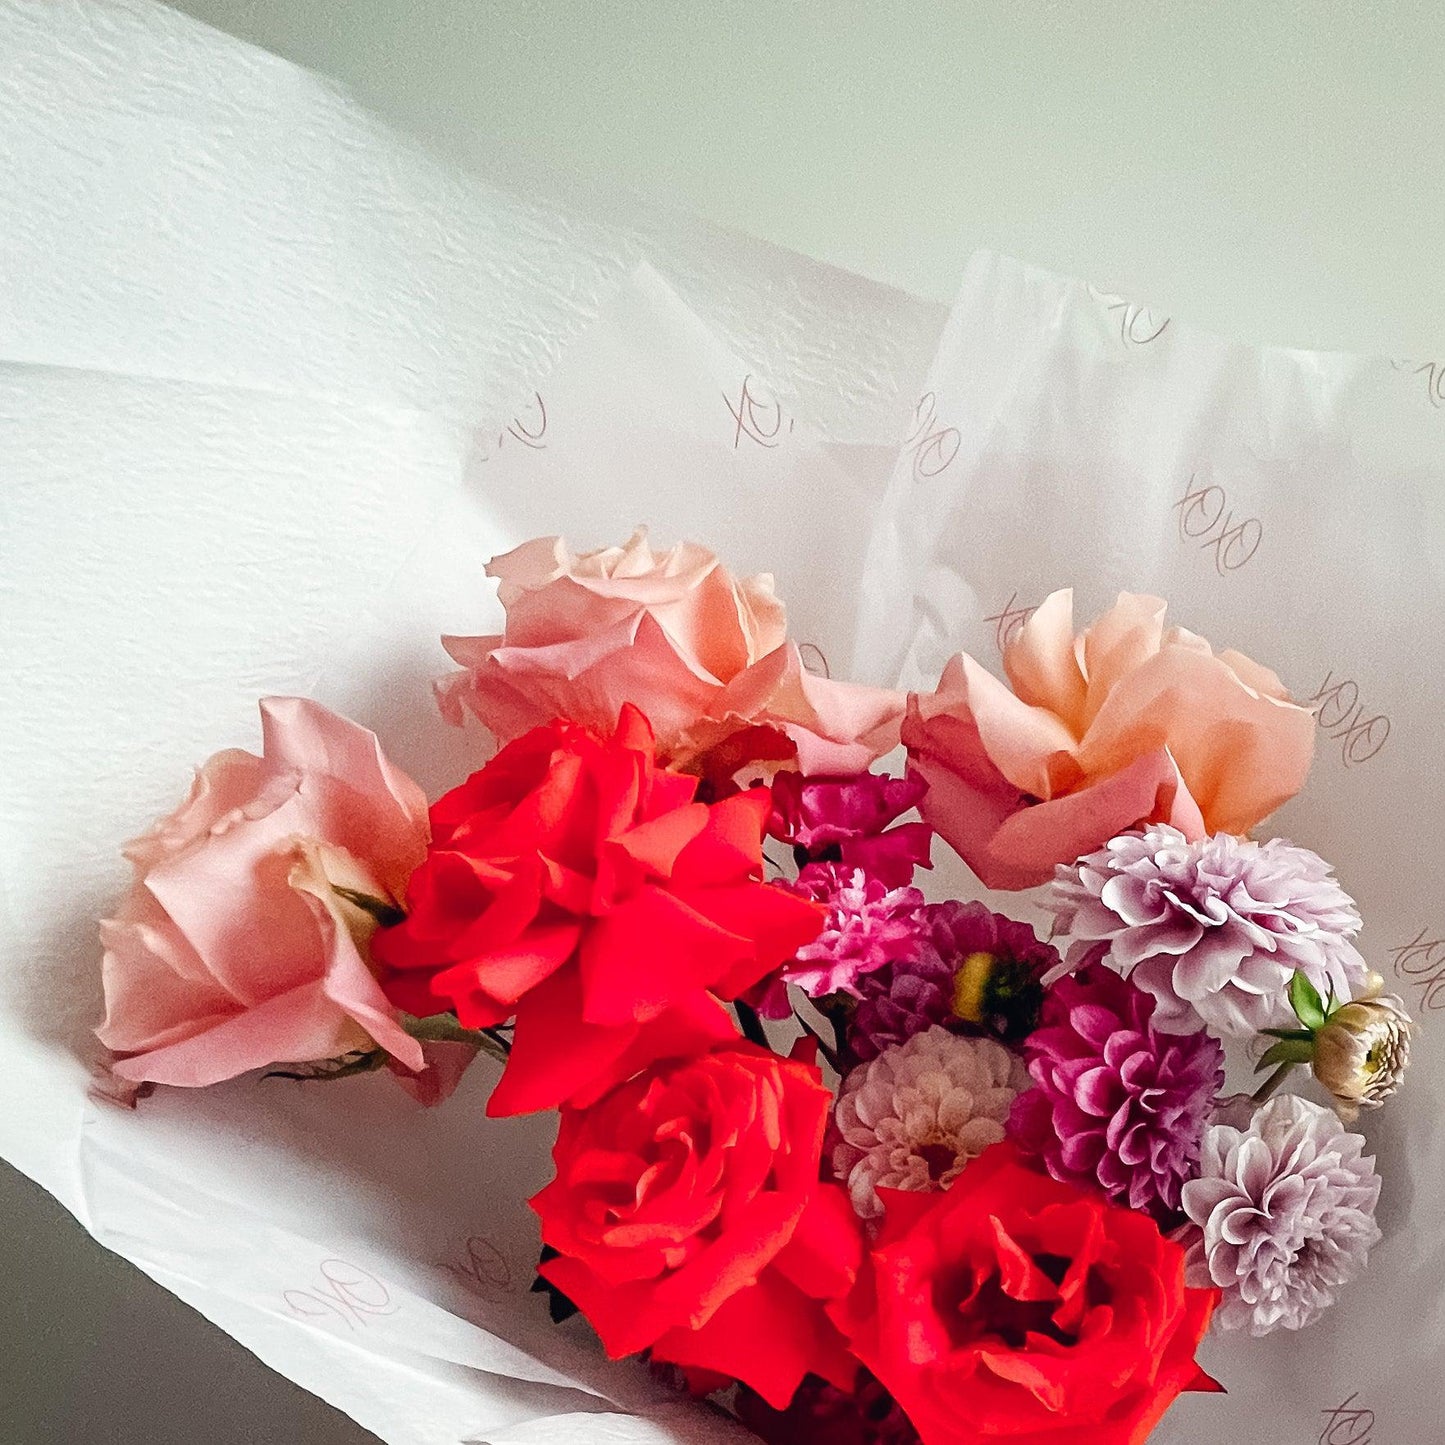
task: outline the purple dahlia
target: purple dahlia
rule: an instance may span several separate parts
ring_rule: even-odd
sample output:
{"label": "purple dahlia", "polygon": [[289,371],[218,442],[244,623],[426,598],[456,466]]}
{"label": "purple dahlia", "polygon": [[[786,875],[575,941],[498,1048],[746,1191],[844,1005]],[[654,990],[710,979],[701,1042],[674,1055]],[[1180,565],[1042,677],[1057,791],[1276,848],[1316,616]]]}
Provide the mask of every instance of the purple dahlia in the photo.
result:
{"label": "purple dahlia", "polygon": [[1040,1026],[1025,1042],[1025,1059],[1035,1087],[1019,1095],[1010,1114],[1009,1133],[1059,1181],[1098,1186],[1114,1201],[1165,1218],[1179,1213],[1182,1186],[1197,1174],[1202,1138],[1224,1078],[1222,1045],[1203,1030],[1189,1035],[1165,1034],[1154,1025],[1155,1000],[1127,979],[1092,965],[1059,981],[1045,997]]}
{"label": "purple dahlia", "polygon": [[870,973],[859,983],[860,1002],[851,1025],[850,1045],[857,1060],[865,1061],[939,1023],[961,1032],[972,1025],[1011,1042],[1023,1037],[1035,1026],[1043,996],[1042,977],[1060,963],[1054,947],[1040,940],[1029,926],[990,911],[982,903],[949,901],[924,906],[922,940],[917,957]]}

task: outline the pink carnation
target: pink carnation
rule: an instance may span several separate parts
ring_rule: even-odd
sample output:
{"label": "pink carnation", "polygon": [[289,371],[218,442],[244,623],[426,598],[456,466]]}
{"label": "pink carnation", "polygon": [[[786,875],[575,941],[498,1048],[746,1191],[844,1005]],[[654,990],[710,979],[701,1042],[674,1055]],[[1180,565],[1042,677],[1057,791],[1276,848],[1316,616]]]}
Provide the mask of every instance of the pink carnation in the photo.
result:
{"label": "pink carnation", "polygon": [[825,906],[828,913],[821,933],[799,951],[758,1006],[769,1017],[788,1016],[785,983],[793,983],[814,999],[837,993],[859,995],[858,979],[890,963],[915,959],[921,947],[924,896],[913,887],[890,888],[862,871],[830,863],[806,865],[795,882],[779,885]]}

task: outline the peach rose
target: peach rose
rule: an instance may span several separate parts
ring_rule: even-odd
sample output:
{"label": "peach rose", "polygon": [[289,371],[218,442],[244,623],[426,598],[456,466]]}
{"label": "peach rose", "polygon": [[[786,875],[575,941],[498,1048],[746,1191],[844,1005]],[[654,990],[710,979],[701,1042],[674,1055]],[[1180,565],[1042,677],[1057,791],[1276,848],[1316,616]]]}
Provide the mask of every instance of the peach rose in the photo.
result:
{"label": "peach rose", "polygon": [[[784,609],[767,574],[737,580],[707,548],[689,542],[655,553],[640,527],[625,544],[574,556],[560,537],[536,539],[490,561],[486,572],[497,579],[507,621],[502,635],[443,638],[447,652],[465,669],[437,684],[442,711],[455,723],[469,710],[503,743],[560,716],[603,730],[611,729],[625,702],[640,707],[654,727],[660,760],[705,772],[704,756],[751,728],[772,731],[804,771],[857,772],[897,744],[904,699],[899,693],[831,681],[805,671],[797,647],[787,640]],[[752,739],[746,757],[780,757],[780,748]]]}
{"label": "peach rose", "polygon": [[1073,632],[1071,591],[1050,594],[1007,647],[1003,661],[1013,692],[964,653],[949,661],[935,693],[910,696],[902,734],[912,760],[931,786],[920,811],[990,888],[1025,888],[1048,880],[1056,863],[1071,862],[1136,824],[1168,821],[1191,838],[1214,832],[1244,833],[1299,790],[1315,747],[1313,713],[1291,702],[1276,675],[1234,651],[1215,654],[1205,640],[1179,627],[1164,629],[1165,602],[1153,597],[1124,593],[1110,610],[1077,637]]}
{"label": "peach rose", "polygon": [[414,867],[425,857],[429,834],[426,796],[383,756],[375,735],[308,700],[272,697],[262,701],[263,757],[235,749],[216,754],[197,774],[189,797],[174,813],[125,848],[137,876],[116,917],[101,923],[107,1015],[97,1034],[115,1056],[111,1068],[119,1080],[189,1086],[208,1085],[273,1063],[317,1061],[380,1045],[399,1064],[418,1072],[427,1064],[420,1043],[406,1034],[365,961],[365,947],[378,922],[374,911],[396,906]]}

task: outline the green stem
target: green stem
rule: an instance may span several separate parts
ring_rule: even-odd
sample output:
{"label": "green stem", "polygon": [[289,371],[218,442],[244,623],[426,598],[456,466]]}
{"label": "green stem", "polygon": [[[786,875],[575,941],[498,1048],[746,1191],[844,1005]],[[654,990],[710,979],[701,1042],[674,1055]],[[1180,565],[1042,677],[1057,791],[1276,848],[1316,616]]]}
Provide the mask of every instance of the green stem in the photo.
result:
{"label": "green stem", "polygon": [[361,1050],[333,1059],[317,1061],[289,1068],[275,1068],[262,1075],[266,1079],[276,1078],[304,1082],[317,1082],[330,1081],[376,1071],[384,1067],[388,1056],[383,1049]]}
{"label": "green stem", "polygon": [[510,1052],[510,1042],[494,1030],[486,1029],[475,1030],[462,1027],[454,1015],[445,1013],[420,1018],[408,1017],[403,1021],[407,1034],[421,1041],[454,1042],[467,1044],[498,1059],[505,1060]]}
{"label": "green stem", "polygon": [[1295,1067],[1296,1063],[1292,1061],[1287,1061],[1280,1064],[1258,1089],[1251,1096],[1252,1103],[1261,1104],[1268,1100],[1280,1086]]}

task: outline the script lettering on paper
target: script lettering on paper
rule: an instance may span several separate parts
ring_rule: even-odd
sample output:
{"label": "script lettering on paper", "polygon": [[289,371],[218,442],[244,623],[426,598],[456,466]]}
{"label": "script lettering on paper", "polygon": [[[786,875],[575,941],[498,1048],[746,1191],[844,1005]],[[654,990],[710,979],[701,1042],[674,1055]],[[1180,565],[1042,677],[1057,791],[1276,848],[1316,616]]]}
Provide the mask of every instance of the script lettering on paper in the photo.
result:
{"label": "script lettering on paper", "polygon": [[1436,933],[1433,937],[1429,928],[1422,927],[1411,941],[1390,951],[1395,976],[1408,986],[1419,990],[1419,1006],[1424,1012],[1445,1009],[1445,934]]}
{"label": "script lettering on paper", "polygon": [[1391,365],[1398,371],[1404,371],[1423,378],[1427,398],[1431,406],[1437,408],[1445,408],[1445,363],[1437,362],[1392,361]]}
{"label": "script lettering on paper", "polygon": [[1392,723],[1385,714],[1366,715],[1358,684],[1351,678],[1338,677],[1331,669],[1315,694],[1303,701],[1316,707],[1316,722],[1329,740],[1340,743],[1340,756],[1346,767],[1364,763],[1377,756],[1389,738]]}
{"label": "script lettering on paper", "polygon": [[1158,322],[1150,308],[1130,301],[1123,297],[1101,291],[1091,285],[1087,288],[1094,299],[1104,306],[1106,312],[1117,319],[1120,339],[1125,346],[1146,346],[1158,340],[1170,326],[1170,317]]}
{"label": "script lettering on paper", "polygon": [[1336,1407],[1321,1412],[1326,1419],[1316,1445],[1375,1445],[1375,1415],[1373,1411],[1358,1404],[1357,1391]]}
{"label": "script lettering on paper", "polygon": [[465,1241],[455,1259],[447,1262],[445,1268],[457,1278],[470,1290],[485,1299],[494,1300],[516,1293],[516,1286],[510,1265],[498,1247],[484,1236],[473,1235]]}
{"label": "script lettering on paper", "polygon": [[283,1292],[282,1298],[290,1313],[298,1318],[315,1320],[338,1318],[352,1331],[366,1326],[371,1319],[396,1313],[399,1308],[386,1285],[371,1272],[338,1258],[328,1258],[318,1266],[317,1281],[308,1288],[290,1289]]}
{"label": "script lettering on paper", "polygon": [[1173,506],[1177,514],[1178,532],[1181,543],[1195,543],[1203,550],[1213,553],[1214,566],[1221,576],[1242,568],[1256,555],[1263,539],[1263,523],[1256,517],[1238,518],[1225,489],[1217,484],[1199,482],[1198,473],[1190,475],[1181,498]]}
{"label": "script lettering on paper", "polygon": [[723,399],[734,422],[733,449],[738,449],[745,437],[758,446],[773,448],[794,429],[795,420],[785,412],[781,405],[757,379],[749,374],[744,377],[739,391],[735,397],[723,392]]}
{"label": "script lettering on paper", "polygon": [[545,449],[548,426],[548,416],[545,401],[539,392],[534,392],[532,400],[497,434],[494,444],[487,438],[478,437],[475,448],[476,459],[481,462],[487,462],[494,453],[502,450],[509,439],[530,450],[537,451]]}
{"label": "script lettering on paper", "polygon": [[1018,593],[1013,592],[1000,611],[984,618],[984,622],[995,624],[995,641],[998,652],[1001,656],[1037,608],[1037,605],[1018,604]]}
{"label": "script lettering on paper", "polygon": [[904,453],[912,457],[912,472],[915,483],[929,480],[944,472],[956,458],[961,445],[961,435],[957,428],[939,424],[937,394],[929,390],[923,394],[915,405],[911,429],[904,441]]}

